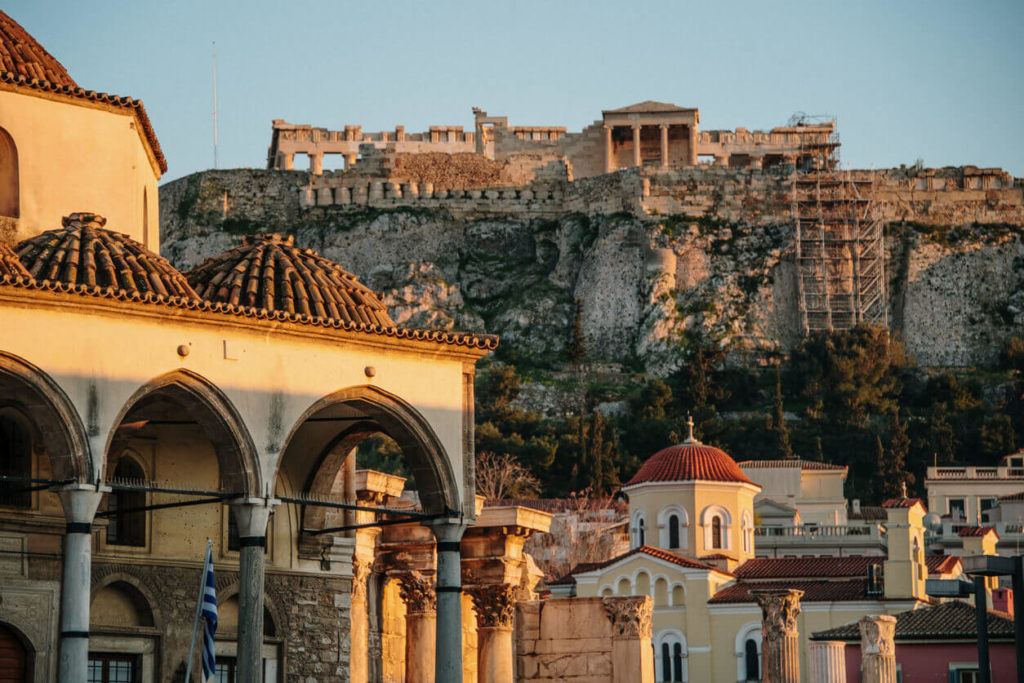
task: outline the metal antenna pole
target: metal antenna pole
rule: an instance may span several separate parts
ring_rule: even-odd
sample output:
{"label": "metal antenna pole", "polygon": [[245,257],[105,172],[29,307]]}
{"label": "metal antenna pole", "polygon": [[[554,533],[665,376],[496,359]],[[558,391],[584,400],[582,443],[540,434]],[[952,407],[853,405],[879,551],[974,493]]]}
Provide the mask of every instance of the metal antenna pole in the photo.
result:
{"label": "metal antenna pole", "polygon": [[214,154],[213,166],[215,170],[218,166],[218,124],[217,119],[218,115],[217,106],[217,80],[216,57],[216,46],[214,41],[212,49],[213,83],[213,156]]}

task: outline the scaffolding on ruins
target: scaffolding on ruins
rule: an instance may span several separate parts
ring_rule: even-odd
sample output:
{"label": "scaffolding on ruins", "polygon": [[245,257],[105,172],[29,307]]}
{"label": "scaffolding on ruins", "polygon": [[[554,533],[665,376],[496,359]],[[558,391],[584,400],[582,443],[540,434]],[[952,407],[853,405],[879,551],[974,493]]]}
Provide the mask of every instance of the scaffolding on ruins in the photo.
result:
{"label": "scaffolding on ruins", "polygon": [[795,241],[798,272],[799,308],[803,333],[849,329],[859,324],[887,326],[885,254],[881,222],[873,217],[872,202],[874,194],[873,176],[860,178],[834,168],[812,170],[796,170],[792,180],[792,215],[795,225]]}

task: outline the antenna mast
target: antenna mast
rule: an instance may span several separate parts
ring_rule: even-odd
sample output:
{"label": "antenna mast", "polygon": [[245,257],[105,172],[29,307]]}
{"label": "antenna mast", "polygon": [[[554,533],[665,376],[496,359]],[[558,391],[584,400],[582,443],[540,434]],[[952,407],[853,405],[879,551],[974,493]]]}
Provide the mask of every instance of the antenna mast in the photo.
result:
{"label": "antenna mast", "polygon": [[218,130],[217,119],[218,115],[217,106],[217,80],[216,57],[216,45],[213,41],[212,54],[213,78],[213,167],[215,170],[218,166]]}

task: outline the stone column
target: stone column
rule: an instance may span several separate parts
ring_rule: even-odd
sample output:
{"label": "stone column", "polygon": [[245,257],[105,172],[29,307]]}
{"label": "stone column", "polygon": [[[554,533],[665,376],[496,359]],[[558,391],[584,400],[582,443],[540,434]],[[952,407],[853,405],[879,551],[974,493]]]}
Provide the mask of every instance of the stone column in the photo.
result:
{"label": "stone column", "polygon": [[283,170],[293,170],[294,166],[294,154],[286,154],[282,153],[280,156],[280,168]]}
{"label": "stone column", "polygon": [[262,679],[262,651],[264,627],[264,583],[266,531],[272,509],[281,502],[275,499],[243,498],[232,502],[239,538],[239,570],[237,664],[237,680],[255,681]]}
{"label": "stone column", "polygon": [[429,579],[415,571],[407,571],[395,575],[400,580],[400,592],[406,608],[405,666],[406,670],[405,683],[432,683],[447,680],[442,678],[435,678],[435,642],[437,626],[436,610],[437,600]]}
{"label": "stone column", "polygon": [[446,683],[461,683],[463,670],[462,663],[461,590],[461,564],[460,541],[467,526],[459,519],[443,519],[429,525],[436,538],[436,583],[437,605],[436,656],[436,680]]}
{"label": "stone column", "polygon": [[476,586],[467,590],[473,600],[473,605],[477,620],[478,654],[478,683],[514,683],[514,652],[512,635],[513,631],[517,588],[509,584],[489,584]]}
{"label": "stone column", "polygon": [[367,561],[355,559],[352,565],[353,572],[350,613],[350,640],[349,679],[351,683],[367,683],[368,635],[367,582],[371,572],[371,566]]}
{"label": "stone column", "polygon": [[810,670],[809,683],[846,683],[845,642],[841,641],[809,641],[809,664]]}
{"label": "stone column", "polygon": [[633,133],[633,167],[640,167],[641,165],[640,141],[641,137],[641,126],[638,124],[634,124],[632,129]]}
{"label": "stone column", "polygon": [[101,487],[83,484],[73,484],[60,489],[59,494],[66,516],[66,533],[64,543],[64,561],[61,592],[61,620],[59,670],[59,680],[68,683],[84,683],[87,679],[89,636],[91,584],[91,542],[92,522],[104,491]]}
{"label": "stone column", "polygon": [[664,123],[659,125],[660,130],[661,152],[661,163],[662,167],[667,168],[669,165],[669,125]]}
{"label": "stone column", "polygon": [[612,139],[612,128],[606,125],[602,126],[604,142],[605,172],[610,174],[614,169],[613,144]]}
{"label": "stone column", "polygon": [[654,653],[651,645],[652,627],[653,601],[650,596],[603,598],[603,606],[612,623],[613,642],[612,653],[612,683],[654,683]]}
{"label": "stone column", "polygon": [[858,623],[861,635],[861,651],[862,655],[861,678],[862,683],[896,683],[896,669],[894,635],[897,619],[887,615],[871,615],[863,617]]}
{"label": "stone column", "polygon": [[309,153],[310,165],[310,173],[317,175],[321,175],[323,172],[322,162],[323,163],[323,153]]}
{"label": "stone column", "polygon": [[344,165],[345,170],[351,170],[356,163],[358,158],[358,154],[350,154],[352,153],[343,155],[345,160]]}
{"label": "stone column", "polygon": [[756,599],[762,610],[762,680],[766,683],[800,683],[800,666],[797,618],[801,610],[799,601],[804,591],[791,589],[750,590],[750,595]]}
{"label": "stone column", "polygon": [[688,166],[696,166],[698,157],[697,152],[697,133],[696,124],[690,124],[688,128],[689,147],[688,152]]}

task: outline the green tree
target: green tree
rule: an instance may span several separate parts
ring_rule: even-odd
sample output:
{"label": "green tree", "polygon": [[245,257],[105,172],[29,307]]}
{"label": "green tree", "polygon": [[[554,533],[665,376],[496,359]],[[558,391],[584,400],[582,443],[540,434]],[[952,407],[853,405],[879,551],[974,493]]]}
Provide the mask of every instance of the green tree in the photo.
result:
{"label": "green tree", "polygon": [[881,477],[881,493],[883,498],[899,497],[904,483],[909,487],[915,483],[915,476],[906,468],[911,446],[911,440],[907,432],[906,423],[900,420],[898,415],[892,415],[890,423],[888,453],[883,462],[878,464],[878,471]]}
{"label": "green tree", "polygon": [[785,420],[782,392],[781,373],[780,366],[775,364],[775,390],[771,428],[775,436],[778,457],[782,459],[791,460],[796,458],[790,443],[790,432]]}

